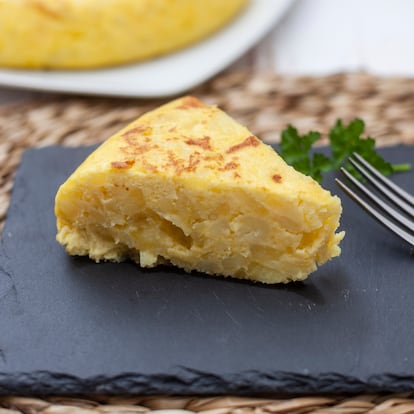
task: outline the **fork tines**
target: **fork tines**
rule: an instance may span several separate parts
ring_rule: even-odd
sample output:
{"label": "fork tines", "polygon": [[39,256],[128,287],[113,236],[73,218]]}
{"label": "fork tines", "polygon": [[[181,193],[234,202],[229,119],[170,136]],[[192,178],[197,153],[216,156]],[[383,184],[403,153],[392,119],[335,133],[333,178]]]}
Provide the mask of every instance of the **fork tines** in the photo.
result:
{"label": "fork tines", "polygon": [[336,179],[337,184],[357,203],[382,224],[414,247],[414,197],[402,189],[383,175],[355,152],[349,161],[361,175],[371,184],[376,188],[378,194],[390,201],[401,210],[401,212],[388,204],[381,198],[354,177],[345,169],[341,167],[341,171],[350,182],[363,194],[369,202],[365,200],[340,180]]}

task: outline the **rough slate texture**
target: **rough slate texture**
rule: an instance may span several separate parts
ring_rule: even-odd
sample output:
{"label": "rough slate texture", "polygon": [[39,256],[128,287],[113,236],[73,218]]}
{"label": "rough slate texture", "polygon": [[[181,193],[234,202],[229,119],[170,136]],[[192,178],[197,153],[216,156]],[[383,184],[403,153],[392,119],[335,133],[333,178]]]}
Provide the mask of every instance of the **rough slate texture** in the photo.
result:
{"label": "rough slate texture", "polygon": [[[414,277],[413,256],[405,245],[377,224],[344,197],[343,227],[347,230],[342,256],[321,268],[307,282],[281,286],[269,286],[196,274],[188,275],[174,268],[140,269],[132,263],[114,264],[108,263],[96,264],[88,259],[68,257],[54,240],[55,228],[53,201],[57,188],[91,149],[48,148],[26,152],[17,177],[7,222],[3,232],[0,283],[0,393],[161,393],[210,394],[286,392],[295,393],[400,391],[414,388],[413,328],[414,324]],[[397,161],[414,161],[414,148],[398,147],[383,150],[387,158]],[[395,180],[414,193],[413,173],[395,176]],[[340,194],[330,179],[325,185]]]}

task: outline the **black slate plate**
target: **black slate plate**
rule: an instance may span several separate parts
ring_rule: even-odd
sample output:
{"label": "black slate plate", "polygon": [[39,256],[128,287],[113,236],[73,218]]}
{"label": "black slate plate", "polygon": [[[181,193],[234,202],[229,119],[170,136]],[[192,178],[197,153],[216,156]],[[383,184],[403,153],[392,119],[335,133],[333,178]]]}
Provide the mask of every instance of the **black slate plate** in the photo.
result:
{"label": "black slate plate", "polygon": [[[183,393],[187,394],[232,393],[245,394],[275,392],[304,393],[401,391],[414,388],[414,259],[407,246],[381,227],[344,196],[342,227],[347,230],[342,256],[325,265],[306,281],[285,286],[269,286],[196,274],[188,275],[174,268],[142,270],[132,263],[115,264],[107,263],[97,264],[85,258],[70,258],[55,241],[54,196],[58,187],[92,149],[45,148],[26,152],[17,175],[12,200],[3,234],[0,279],[0,393]],[[414,161],[414,147],[396,147],[382,150],[388,159],[398,162]],[[414,193],[414,172],[395,176],[395,181]],[[337,194],[342,195],[330,176],[324,184]]]}

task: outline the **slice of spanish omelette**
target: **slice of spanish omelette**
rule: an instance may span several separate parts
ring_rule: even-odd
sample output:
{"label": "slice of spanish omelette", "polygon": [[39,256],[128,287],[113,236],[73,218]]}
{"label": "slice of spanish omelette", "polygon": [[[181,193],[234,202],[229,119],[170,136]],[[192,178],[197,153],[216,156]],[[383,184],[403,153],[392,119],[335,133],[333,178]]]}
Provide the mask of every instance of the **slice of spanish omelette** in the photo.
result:
{"label": "slice of spanish omelette", "polygon": [[169,103],[144,115],[106,141],[87,158],[60,188],[56,196],[57,239],[71,255],[86,255],[95,260],[121,261],[130,258],[144,267],[152,267],[162,263],[169,263],[189,271],[196,270],[207,274],[229,276],[268,283],[282,283],[304,279],[320,265],[340,253],[339,243],[344,233],[335,233],[339,225],[341,206],[339,198],[332,195],[312,179],[298,172],[284,162],[276,152],[215,106],[207,106],[194,97],[187,96]]}
{"label": "slice of spanish omelette", "polygon": [[229,23],[247,4],[247,0],[77,0],[0,0],[0,66],[15,68],[42,69],[88,69],[119,65],[154,58],[183,48],[204,39]]}

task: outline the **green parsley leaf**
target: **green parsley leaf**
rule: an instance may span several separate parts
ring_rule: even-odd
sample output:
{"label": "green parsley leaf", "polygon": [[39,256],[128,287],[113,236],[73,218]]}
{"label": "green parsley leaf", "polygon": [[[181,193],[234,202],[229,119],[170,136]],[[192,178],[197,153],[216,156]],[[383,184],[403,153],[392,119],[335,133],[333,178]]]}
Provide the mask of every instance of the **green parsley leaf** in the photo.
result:
{"label": "green parsley leaf", "polygon": [[321,182],[323,177],[322,173],[329,171],[332,169],[332,162],[328,157],[321,153],[314,153],[311,165],[311,170],[309,175],[311,175],[316,181]]}
{"label": "green parsley leaf", "polygon": [[314,143],[320,139],[320,133],[311,131],[308,134],[300,136],[298,133],[297,129],[290,125],[282,132],[281,142],[280,146],[282,150],[280,154],[285,161],[299,171],[305,174],[310,175],[317,180],[322,180],[322,171],[328,171],[332,165],[330,161],[324,154],[314,154],[313,158],[310,157],[309,153]]}
{"label": "green parsley leaf", "polygon": [[299,171],[305,174],[312,176],[318,183],[322,181],[323,173],[333,170],[337,170],[343,166],[355,176],[359,177],[358,173],[347,160],[355,151],[384,175],[390,175],[393,173],[407,171],[411,169],[411,164],[391,164],[378,154],[375,148],[375,140],[370,137],[362,137],[365,127],[364,122],[360,119],[355,119],[347,125],[343,124],[342,120],[338,120],[329,133],[329,137],[331,153],[331,157],[328,157],[321,153],[315,152],[311,158],[310,154],[311,148],[320,138],[320,132],[311,131],[304,135],[299,135],[297,129],[290,125],[283,131],[280,144],[280,154],[285,161]]}

